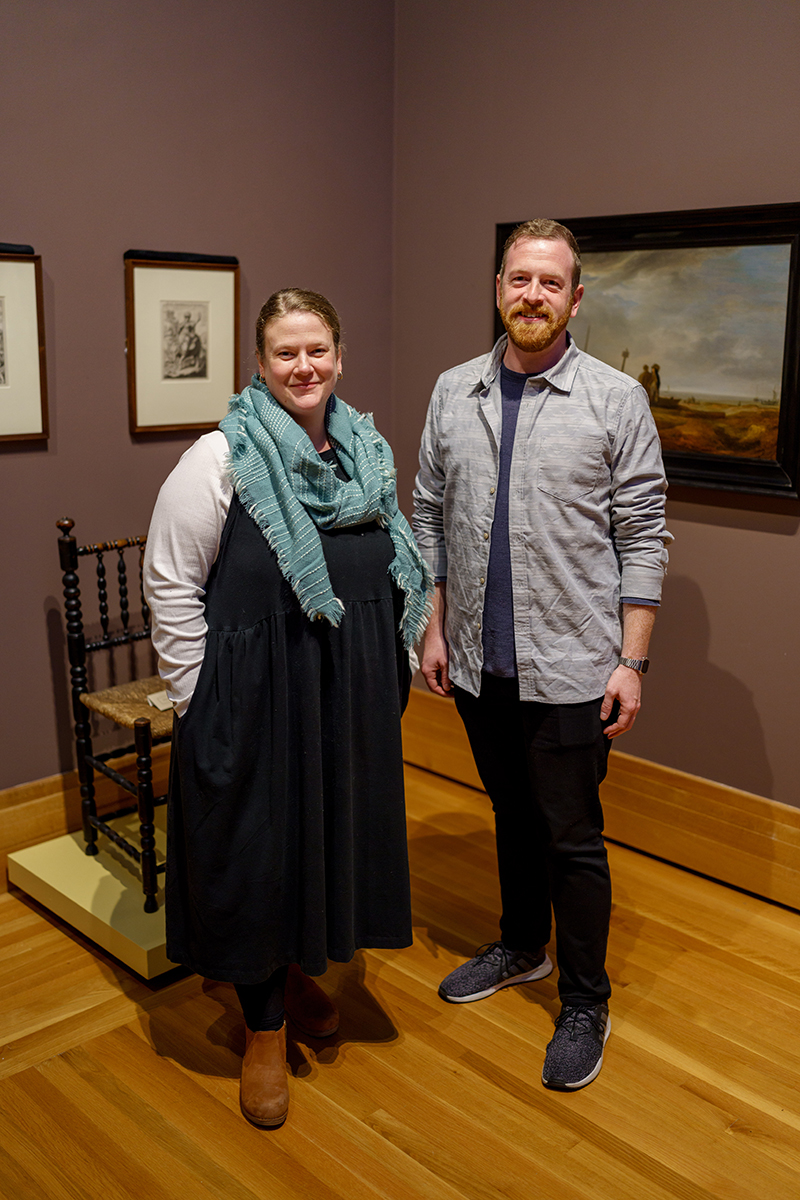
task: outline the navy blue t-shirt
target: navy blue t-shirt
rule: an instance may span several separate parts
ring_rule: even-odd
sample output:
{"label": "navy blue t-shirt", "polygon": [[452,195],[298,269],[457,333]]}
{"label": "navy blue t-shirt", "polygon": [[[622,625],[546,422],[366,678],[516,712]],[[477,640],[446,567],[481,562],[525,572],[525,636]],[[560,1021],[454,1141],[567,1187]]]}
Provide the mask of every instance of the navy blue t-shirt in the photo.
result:
{"label": "navy blue t-shirt", "polygon": [[502,427],[496,501],[491,536],[491,543],[484,600],[482,639],[484,656],[483,670],[491,675],[514,679],[517,675],[515,645],[511,560],[509,538],[509,482],[514,440],[521,397],[529,376],[509,369],[501,363]]}

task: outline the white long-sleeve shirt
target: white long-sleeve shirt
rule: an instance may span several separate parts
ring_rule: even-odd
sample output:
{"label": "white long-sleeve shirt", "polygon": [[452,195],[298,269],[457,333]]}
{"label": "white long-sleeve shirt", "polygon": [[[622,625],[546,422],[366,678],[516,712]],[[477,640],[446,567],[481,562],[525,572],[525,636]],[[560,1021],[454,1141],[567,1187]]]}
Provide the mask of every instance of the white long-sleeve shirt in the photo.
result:
{"label": "white long-sleeve shirt", "polygon": [[143,579],[145,595],[152,614],[152,640],[159,657],[159,672],[179,716],[187,711],[203,662],[207,630],[204,599],[206,582],[219,550],[220,539],[234,490],[223,465],[229,448],[226,437],[219,429],[203,436],[186,451],[160,490],[151,521],[146,548]]}

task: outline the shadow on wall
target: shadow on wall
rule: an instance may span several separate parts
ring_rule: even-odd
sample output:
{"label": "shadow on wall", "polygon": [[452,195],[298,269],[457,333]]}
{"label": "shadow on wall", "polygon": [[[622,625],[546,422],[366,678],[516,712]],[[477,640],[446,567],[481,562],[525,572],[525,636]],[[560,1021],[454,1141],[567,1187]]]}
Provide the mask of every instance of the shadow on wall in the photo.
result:
{"label": "shadow on wall", "polygon": [[[709,662],[710,623],[705,601],[696,582],[687,577],[669,575],[664,584],[664,603],[655,628],[653,670],[646,678],[643,699],[644,717],[633,731],[618,742],[616,748],[650,760],[766,797],[772,797],[773,775],[767,757],[764,735],[751,692],[733,675]],[[665,647],[674,648],[667,659],[659,654]]]}
{"label": "shadow on wall", "polygon": [[53,704],[58,745],[59,770],[63,773],[72,770],[75,765],[73,723],[71,701],[71,687],[64,620],[58,599],[52,595],[45,598],[44,609],[51,673]]}

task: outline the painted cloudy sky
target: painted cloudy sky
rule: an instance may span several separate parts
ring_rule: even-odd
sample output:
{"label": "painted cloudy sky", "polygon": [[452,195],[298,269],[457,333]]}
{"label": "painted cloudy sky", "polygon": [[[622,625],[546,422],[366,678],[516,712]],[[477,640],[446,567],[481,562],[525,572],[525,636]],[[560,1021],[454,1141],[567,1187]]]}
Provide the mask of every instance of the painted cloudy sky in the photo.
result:
{"label": "painted cloudy sky", "polygon": [[624,370],[636,378],[647,364],[659,363],[662,394],[678,393],[769,398],[774,390],[780,395],[790,248],[786,245],[753,246],[643,250],[585,254],[582,281],[587,289],[577,317],[570,322],[570,331],[581,348],[619,369],[624,348],[630,351]]}

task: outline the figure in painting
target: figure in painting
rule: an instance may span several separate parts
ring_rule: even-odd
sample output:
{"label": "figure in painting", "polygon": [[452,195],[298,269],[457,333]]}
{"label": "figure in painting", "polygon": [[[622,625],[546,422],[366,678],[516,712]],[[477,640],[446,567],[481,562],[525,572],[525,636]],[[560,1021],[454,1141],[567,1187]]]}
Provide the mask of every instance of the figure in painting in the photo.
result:
{"label": "figure in painting", "polygon": [[205,356],[202,341],[196,327],[197,323],[191,312],[187,311],[184,315],[183,321],[177,333],[179,353],[179,374],[186,376],[203,376],[205,372]]}
{"label": "figure in painting", "polygon": [[198,302],[191,309],[176,302],[163,302],[162,307],[162,347],[164,379],[202,379],[207,377],[207,351],[208,307],[207,302]]}
{"label": "figure in painting", "polygon": [[642,371],[638,377],[638,381],[643,387],[649,398],[650,396],[650,390],[652,383],[653,376],[649,365],[645,363]]}

